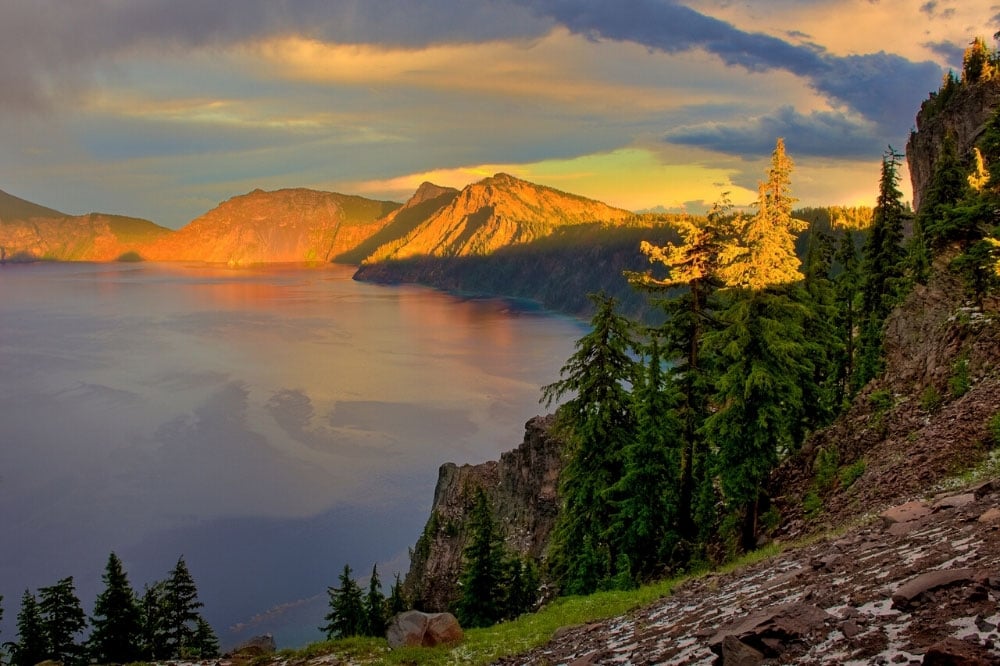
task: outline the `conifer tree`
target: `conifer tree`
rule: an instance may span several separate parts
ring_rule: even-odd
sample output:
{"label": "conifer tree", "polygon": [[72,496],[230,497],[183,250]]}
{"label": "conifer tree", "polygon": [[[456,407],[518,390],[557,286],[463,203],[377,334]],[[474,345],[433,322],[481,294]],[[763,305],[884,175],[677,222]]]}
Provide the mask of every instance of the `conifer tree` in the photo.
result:
{"label": "conifer tree", "polygon": [[[936,251],[956,235],[953,206],[965,197],[969,188],[965,172],[958,155],[954,136],[949,132],[945,137],[935,165],[931,180],[922,199],[919,211],[915,218],[914,235],[915,249],[911,249],[911,255],[927,251],[926,246]],[[927,261],[918,254],[917,259],[918,278],[928,268],[923,265]]]}
{"label": "conifer tree", "polygon": [[36,597],[25,589],[21,602],[21,606],[17,616],[17,625],[18,641],[11,645],[11,666],[34,666],[48,658],[49,654],[48,643],[42,617]]}
{"label": "conifer tree", "polygon": [[629,353],[635,345],[628,320],[616,313],[616,300],[603,295],[592,296],[597,307],[590,332],[576,342],[576,350],[561,370],[562,379],[543,388],[543,400],[548,404],[568,394],[574,395],[556,411],[568,437],[567,461],[560,478],[560,492],[563,504],[553,536],[551,559],[553,572],[568,594],[592,592],[601,580],[613,574],[611,563],[616,561],[616,556],[604,540],[614,510],[607,491],[622,475],[622,449],[634,430],[634,417],[627,384],[636,381],[637,365]]}
{"label": "conifer tree", "polygon": [[112,552],[109,556],[105,571],[102,577],[105,588],[96,599],[91,620],[92,631],[88,641],[88,647],[92,658],[103,664],[123,664],[139,661],[142,657],[140,646],[141,628],[141,617],[138,604],[120,559]]}
{"label": "conifer tree", "polygon": [[464,565],[460,581],[461,594],[456,606],[456,615],[462,625],[470,627],[485,627],[496,623],[502,616],[502,598],[503,548],[496,528],[488,498],[482,488],[478,487],[469,521],[470,538],[464,550]]}
{"label": "conifer tree", "polygon": [[503,598],[501,606],[501,617],[509,619],[514,619],[526,612],[533,610],[537,601],[539,582],[539,576],[537,568],[532,561],[524,559],[516,555],[510,555],[504,563],[504,582],[502,586]]}
{"label": "conifer tree", "polygon": [[[640,579],[649,577],[664,560],[663,550],[670,532],[677,526],[677,504],[675,480],[679,479],[679,452],[674,448],[682,429],[673,409],[677,402],[676,387],[666,384],[658,340],[654,336],[650,344],[646,372],[634,389],[637,418],[637,432],[624,450],[624,475],[609,491],[616,509],[609,531],[609,538],[625,564],[631,578]],[[619,576],[623,574],[622,567],[617,567]]]}
{"label": "conifer tree", "polygon": [[84,652],[75,639],[86,627],[86,616],[76,595],[72,577],[66,577],[51,586],[40,588],[38,606],[47,645],[48,658],[66,664],[78,664],[84,661]]}
{"label": "conifer tree", "polygon": [[854,375],[856,337],[855,332],[859,306],[858,302],[860,290],[859,257],[853,233],[847,229],[842,237],[835,257],[841,268],[841,272],[834,277],[834,284],[836,293],[837,315],[836,321],[840,339],[840,348],[843,354],[841,363],[838,370],[837,387],[838,402],[843,402],[851,393],[851,380]]}
{"label": "conifer tree", "polygon": [[328,639],[340,637],[360,636],[364,633],[365,615],[364,600],[361,590],[352,576],[352,568],[347,563],[339,577],[340,588],[328,587],[330,612],[324,617],[328,623],[319,629],[326,634]]}
{"label": "conifer tree", "polygon": [[199,616],[196,621],[194,632],[191,643],[191,650],[192,656],[202,659],[211,659],[219,656],[219,641],[213,629],[203,617]]}
{"label": "conifer tree", "polygon": [[180,557],[164,583],[161,602],[163,639],[164,647],[171,657],[183,657],[192,645],[199,616],[198,609],[204,605],[198,600],[197,588],[183,557]]}
{"label": "conifer tree", "polygon": [[388,614],[390,618],[408,609],[409,605],[406,600],[402,588],[402,583],[400,579],[400,574],[397,572],[393,583],[390,588],[390,596],[388,600]]}
{"label": "conifer tree", "polygon": [[139,604],[141,627],[140,647],[143,661],[150,661],[162,660],[170,658],[166,643],[165,624],[165,617],[163,604],[166,581],[158,581],[146,586]]}
{"label": "conifer tree", "polygon": [[374,637],[384,637],[387,629],[386,606],[386,601],[378,574],[376,563],[373,567],[368,590],[365,600],[365,634]]}
{"label": "conifer tree", "polygon": [[717,473],[728,510],[727,522],[736,548],[748,549],[754,546],[763,484],[781,455],[797,447],[796,435],[803,416],[803,385],[812,379],[813,367],[806,357],[804,334],[805,309],[789,297],[789,285],[803,277],[794,250],[794,232],[802,226],[791,217],[790,175],[791,161],[785,154],[782,140],[778,139],[767,181],[760,185],[756,212],[724,254],[720,272],[729,288],[729,305],[720,315],[722,327],[708,335],[705,344],[719,355],[721,371],[716,381],[718,410],[705,421],[704,433],[717,448]]}

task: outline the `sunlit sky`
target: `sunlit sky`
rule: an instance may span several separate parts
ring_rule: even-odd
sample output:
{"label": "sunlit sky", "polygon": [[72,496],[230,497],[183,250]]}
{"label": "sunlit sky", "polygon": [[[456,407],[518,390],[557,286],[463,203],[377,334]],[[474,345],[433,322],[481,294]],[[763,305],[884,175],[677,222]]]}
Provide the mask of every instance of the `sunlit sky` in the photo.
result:
{"label": "sunlit sky", "polygon": [[949,68],[960,71],[962,51],[976,34],[991,40],[1000,23],[998,0],[781,0],[742,2],[715,0],[6,0],[0,3],[0,190],[73,214],[97,211],[139,216],[176,228],[228,198],[258,188],[306,187],[404,201],[423,180],[458,187],[500,171],[630,209],[700,210],[727,190],[738,204],[750,201],[779,135],[796,163],[793,190],[802,205],[873,203],[881,154],[888,144],[902,150],[920,104]]}

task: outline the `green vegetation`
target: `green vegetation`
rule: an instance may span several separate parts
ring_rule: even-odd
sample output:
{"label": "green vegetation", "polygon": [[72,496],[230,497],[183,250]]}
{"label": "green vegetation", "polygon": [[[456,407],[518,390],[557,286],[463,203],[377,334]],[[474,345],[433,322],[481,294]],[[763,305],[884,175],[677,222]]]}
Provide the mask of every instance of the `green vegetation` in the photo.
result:
{"label": "green vegetation", "polygon": [[197,589],[182,557],[166,579],[149,586],[141,599],[133,592],[119,557],[111,553],[102,579],[106,588],[97,597],[90,622],[91,634],[85,644],[78,640],[89,623],[76,595],[72,577],[63,579],[51,586],[39,588],[37,595],[26,589],[17,618],[18,640],[5,643],[12,666],[32,666],[46,660],[57,661],[69,666],[97,663],[130,663],[156,660],[213,658],[219,655],[219,643],[211,627],[196,611],[202,605],[197,599]]}
{"label": "green vegetation", "polygon": [[1000,412],[996,412],[987,422],[987,429],[991,439],[992,446],[996,447],[1000,447]]}

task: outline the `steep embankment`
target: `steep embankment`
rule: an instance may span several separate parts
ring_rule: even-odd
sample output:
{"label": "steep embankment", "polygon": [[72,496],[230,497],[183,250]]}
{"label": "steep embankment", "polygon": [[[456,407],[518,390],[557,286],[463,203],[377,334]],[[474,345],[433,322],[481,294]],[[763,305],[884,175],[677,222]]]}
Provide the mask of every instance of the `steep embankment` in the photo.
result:
{"label": "steep embankment", "polygon": [[463,550],[469,537],[468,521],[477,488],[484,489],[500,520],[506,546],[511,552],[536,558],[542,555],[557,514],[556,491],[561,464],[561,441],[551,433],[554,418],[535,417],[526,423],[523,443],[514,450],[504,453],[499,461],[490,461],[476,466],[447,463],[441,466],[430,517],[422,535],[413,550],[410,568],[404,583],[406,594],[417,609],[446,611],[457,596],[457,583],[462,567]]}
{"label": "steep embankment", "polygon": [[353,249],[378,232],[387,224],[385,216],[401,205],[394,202],[368,200],[362,197],[304,189],[285,189],[272,192],[257,190],[230,199],[196,219],[174,234],[148,247],[144,255],[151,259],[165,261],[192,260],[243,265],[277,262],[327,262],[336,256]]}
{"label": "steep embankment", "polygon": [[97,213],[73,216],[29,202],[0,191],[0,259],[12,261],[56,260],[61,261],[113,261],[123,257],[134,258],[150,243],[170,235],[170,230],[143,219]]}

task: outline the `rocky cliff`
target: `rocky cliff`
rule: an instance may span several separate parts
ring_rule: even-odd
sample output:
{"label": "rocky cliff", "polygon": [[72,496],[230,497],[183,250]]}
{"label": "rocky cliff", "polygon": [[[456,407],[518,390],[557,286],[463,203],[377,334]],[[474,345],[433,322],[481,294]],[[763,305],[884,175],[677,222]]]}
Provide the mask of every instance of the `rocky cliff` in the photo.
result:
{"label": "rocky cliff", "polygon": [[931,95],[924,103],[916,118],[916,130],[911,134],[906,147],[906,153],[913,192],[913,209],[917,210],[933,175],[937,158],[940,154],[945,137],[950,134],[954,138],[959,157],[968,159],[973,147],[982,134],[987,123],[1000,107],[1000,80],[987,80],[973,84],[956,84],[955,88],[946,94],[942,91]]}
{"label": "rocky cliff", "polygon": [[526,423],[523,442],[514,450],[504,453],[498,461],[490,461],[477,465],[443,464],[440,469],[430,517],[412,553],[410,570],[404,582],[404,589],[416,608],[431,611],[445,611],[457,597],[457,582],[462,566],[462,553],[468,538],[467,521],[478,488],[484,489],[493,509],[495,519],[503,534],[506,547],[512,552],[538,559],[544,556],[557,513],[557,483],[562,464],[560,440],[553,433],[554,416],[532,418]]}

